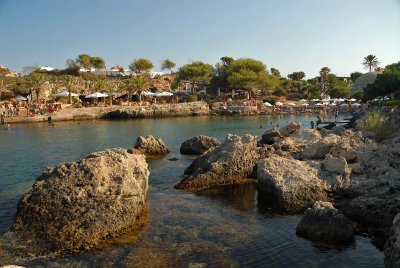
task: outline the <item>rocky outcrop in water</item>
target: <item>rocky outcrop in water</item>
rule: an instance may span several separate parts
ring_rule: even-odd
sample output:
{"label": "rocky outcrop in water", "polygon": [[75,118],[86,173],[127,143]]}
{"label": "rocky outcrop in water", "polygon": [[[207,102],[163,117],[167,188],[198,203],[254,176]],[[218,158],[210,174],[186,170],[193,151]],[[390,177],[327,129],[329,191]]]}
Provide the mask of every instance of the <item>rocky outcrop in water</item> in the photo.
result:
{"label": "rocky outcrop in water", "polygon": [[272,129],[266,132],[262,135],[261,143],[263,144],[267,144],[271,145],[275,143],[282,138],[282,136],[279,131],[275,128]]}
{"label": "rocky outcrop in water", "polygon": [[196,102],[174,104],[156,105],[140,106],[132,107],[130,106],[126,107],[109,109],[109,111],[107,111],[100,117],[106,119],[130,119],[151,118],[174,117],[187,116],[210,115],[210,110],[208,104],[200,101]]}
{"label": "rocky outcrop in water", "polygon": [[264,158],[271,154],[267,147],[257,147],[256,137],[251,135],[239,136],[229,134],[221,145],[213,150],[195,159],[189,167],[185,170],[184,177],[181,182],[176,185],[174,188],[195,191],[209,188],[214,186],[241,183],[254,172],[255,167],[260,159]]}
{"label": "rocky outcrop in water", "polygon": [[315,202],[321,200],[325,201],[328,200],[325,183],[320,179],[317,168],[311,166],[305,162],[276,155],[272,155],[258,163],[257,177],[258,178],[257,187],[259,194],[259,199],[271,205],[276,208],[292,213],[301,212],[310,206]]}
{"label": "rocky outcrop in water", "polygon": [[390,234],[385,246],[385,266],[388,267],[400,267],[400,212],[395,218],[393,222],[393,226],[391,227]]}
{"label": "rocky outcrop in water", "polygon": [[284,137],[287,137],[293,133],[301,128],[301,124],[297,122],[292,122],[279,129],[280,134]]}
{"label": "rocky outcrop in water", "polygon": [[147,156],[159,156],[167,154],[170,152],[169,149],[165,143],[159,138],[157,138],[151,135],[150,135],[146,137],[140,136],[138,137],[135,146],[134,144],[134,149],[135,149],[144,154]]}
{"label": "rocky outcrop in water", "polygon": [[204,135],[199,135],[187,140],[181,144],[180,151],[181,154],[194,155],[200,155],[211,149],[213,149],[221,145],[220,141],[213,137],[209,137]]}
{"label": "rocky outcrop in water", "polygon": [[297,226],[296,231],[297,235],[304,237],[311,240],[325,242],[331,244],[341,244],[353,240],[356,227],[355,223],[351,221],[343,215],[343,213],[333,207],[331,203],[328,202],[316,201],[312,207],[307,209],[301,220]]}
{"label": "rocky outcrop in water", "polygon": [[[94,153],[77,162],[65,163],[48,168],[36,180],[31,190],[21,198],[15,218],[10,230],[3,238],[18,237],[26,240],[21,242],[25,244],[33,243],[36,251],[50,252],[86,250],[108,241],[126,231],[139,226],[146,221],[146,200],[149,173],[145,159],[142,154],[131,154],[123,149],[116,148]],[[39,244],[43,249],[38,250]]]}

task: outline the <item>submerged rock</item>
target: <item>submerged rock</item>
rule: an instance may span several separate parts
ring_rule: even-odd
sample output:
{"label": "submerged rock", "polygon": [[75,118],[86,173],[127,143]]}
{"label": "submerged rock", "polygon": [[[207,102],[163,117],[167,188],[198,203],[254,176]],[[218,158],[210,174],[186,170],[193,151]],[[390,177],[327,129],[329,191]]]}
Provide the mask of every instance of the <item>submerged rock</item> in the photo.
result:
{"label": "submerged rock", "polygon": [[27,240],[36,240],[45,247],[44,251],[85,250],[96,246],[132,228],[141,224],[146,215],[146,196],[148,188],[148,179],[149,173],[144,155],[140,154],[131,154],[123,149],[117,148],[94,153],[77,162],[65,163],[48,168],[36,180],[30,191],[23,196],[19,202],[17,212],[10,231],[19,237],[23,237]]}
{"label": "submerged rock", "polygon": [[143,153],[147,156],[158,156],[168,154],[170,151],[166,144],[159,138],[157,138],[151,135],[150,135],[146,137],[140,136],[138,137],[135,146],[134,144],[134,149],[136,149]]}
{"label": "submerged rock", "polygon": [[251,135],[239,136],[229,134],[221,145],[213,150],[195,159],[189,167],[185,170],[184,179],[175,186],[175,188],[196,191],[206,189],[214,186],[232,184],[244,182],[246,178],[250,176],[253,172],[255,167],[260,159],[264,158],[271,154],[266,147],[257,147],[256,137]]}
{"label": "submerged rock", "polygon": [[391,227],[390,234],[385,246],[385,266],[388,267],[400,267],[400,212],[395,218],[393,222],[393,226]]}
{"label": "submerged rock", "polygon": [[181,144],[180,151],[181,154],[196,155],[200,155],[211,149],[213,149],[216,147],[220,146],[222,144],[216,138],[203,135],[199,135],[187,140]]}
{"label": "submerged rock", "polygon": [[320,241],[332,244],[339,244],[353,240],[356,227],[355,223],[346,218],[342,212],[333,207],[331,203],[328,202],[316,201],[312,207],[307,209],[303,217],[297,226],[296,233],[298,235],[314,241]]}
{"label": "submerged rock", "polygon": [[271,155],[270,157],[262,160],[258,163],[257,179],[258,177],[257,187],[260,199],[273,204],[276,208],[284,210],[291,213],[301,212],[310,206],[316,201],[329,199],[326,193],[325,183],[318,177],[318,169],[309,165],[305,162],[275,155]]}

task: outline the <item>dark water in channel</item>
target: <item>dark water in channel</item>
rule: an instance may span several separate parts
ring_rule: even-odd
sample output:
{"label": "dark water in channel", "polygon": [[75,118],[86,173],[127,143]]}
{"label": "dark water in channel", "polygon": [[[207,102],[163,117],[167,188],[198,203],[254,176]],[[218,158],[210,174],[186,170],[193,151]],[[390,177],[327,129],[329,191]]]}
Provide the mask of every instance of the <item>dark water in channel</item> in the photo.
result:
{"label": "dark water in channel", "polygon": [[[6,232],[12,221],[18,199],[29,190],[34,180],[46,167],[63,162],[75,161],[95,151],[113,147],[131,147],[139,135],[154,135],[163,139],[171,149],[171,153],[166,157],[149,163],[150,172],[148,202],[150,214],[150,224],[137,236],[128,234],[120,238],[117,244],[110,247],[76,256],[32,261],[28,266],[97,267],[172,267],[186,267],[190,266],[205,267],[235,267],[239,266],[260,267],[383,267],[383,254],[374,247],[368,237],[357,236],[355,242],[341,248],[328,248],[296,237],[295,228],[301,217],[276,214],[258,204],[256,191],[254,185],[244,185],[217,189],[195,194],[174,190],[173,186],[179,181],[184,169],[189,165],[192,159],[179,153],[179,146],[185,140],[199,134],[214,136],[222,141],[227,133],[260,135],[274,124],[284,125],[288,121],[301,121],[306,128],[315,117],[306,115],[271,118],[267,116],[253,117],[198,117],[118,121],[90,121],[57,123],[53,129],[42,123],[12,125],[10,130],[0,130],[0,233]],[[166,160],[176,156],[179,160],[173,162]]]}

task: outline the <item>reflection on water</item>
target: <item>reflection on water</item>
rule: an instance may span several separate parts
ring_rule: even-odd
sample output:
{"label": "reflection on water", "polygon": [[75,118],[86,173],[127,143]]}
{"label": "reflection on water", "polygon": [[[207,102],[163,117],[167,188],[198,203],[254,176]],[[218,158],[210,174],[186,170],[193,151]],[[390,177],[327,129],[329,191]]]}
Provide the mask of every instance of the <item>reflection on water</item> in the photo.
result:
{"label": "reflection on water", "polygon": [[[95,151],[113,147],[129,148],[134,144],[137,136],[153,134],[162,138],[171,149],[171,153],[166,157],[149,161],[150,176],[149,181],[150,186],[148,195],[149,223],[139,235],[132,233],[121,236],[112,246],[76,256],[69,256],[28,261],[25,265],[36,267],[48,266],[53,267],[187,267],[190,265],[201,267],[237,267],[241,266],[254,267],[336,267],[376,267],[383,266],[383,254],[370,244],[370,238],[358,236],[354,244],[340,249],[322,248],[296,236],[295,229],[300,217],[273,213],[258,204],[255,184],[249,184],[225,187],[194,193],[179,191],[173,188],[192,159],[179,153],[179,146],[185,140],[199,134],[209,135],[223,140],[227,132],[241,135],[247,133],[260,136],[271,123],[282,125],[286,122],[295,119],[302,121],[307,126],[312,117],[304,116],[296,118],[292,116],[275,119],[266,117],[202,117],[117,121],[58,122],[54,128],[48,128],[46,124],[12,125],[11,131],[0,132],[0,232],[4,232],[11,223],[18,199],[31,187],[34,179],[48,166],[67,161],[75,161]],[[177,157],[178,161],[167,161],[173,157]]]}

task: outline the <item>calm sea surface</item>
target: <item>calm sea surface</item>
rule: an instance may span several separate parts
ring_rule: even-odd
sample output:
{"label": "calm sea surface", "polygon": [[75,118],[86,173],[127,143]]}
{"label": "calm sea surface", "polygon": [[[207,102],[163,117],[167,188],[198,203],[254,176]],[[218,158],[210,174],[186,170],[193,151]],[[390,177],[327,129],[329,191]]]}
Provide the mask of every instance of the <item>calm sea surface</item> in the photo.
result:
{"label": "calm sea surface", "polygon": [[[199,194],[178,191],[172,188],[179,181],[184,169],[193,161],[191,157],[180,155],[179,148],[182,142],[194,136],[202,134],[216,137],[222,141],[228,133],[243,135],[247,133],[259,136],[274,124],[283,125],[289,121],[300,121],[308,129],[310,120],[315,120],[314,116],[298,116],[272,117],[267,116],[251,117],[196,117],[115,121],[56,122],[55,127],[48,127],[45,123],[11,125],[9,130],[0,129],[0,233],[5,232],[12,222],[18,200],[25,192],[29,191],[35,179],[46,167],[63,162],[79,160],[92,152],[114,147],[128,148],[133,146],[138,136],[151,134],[162,138],[172,151],[167,157],[149,163],[150,172],[148,202],[150,214],[150,224],[137,236],[128,234],[120,238],[116,244],[107,248],[76,256],[36,260],[27,264],[31,266],[104,267],[157,267],[161,266],[184,267],[192,266],[201,267],[235,267],[239,266],[258,267],[383,267],[383,254],[374,247],[368,237],[358,235],[355,242],[340,248],[332,248],[315,244],[297,237],[294,230],[301,217],[275,214],[257,204],[257,193],[253,185],[227,187]],[[167,161],[173,157],[178,157],[178,161]]]}

